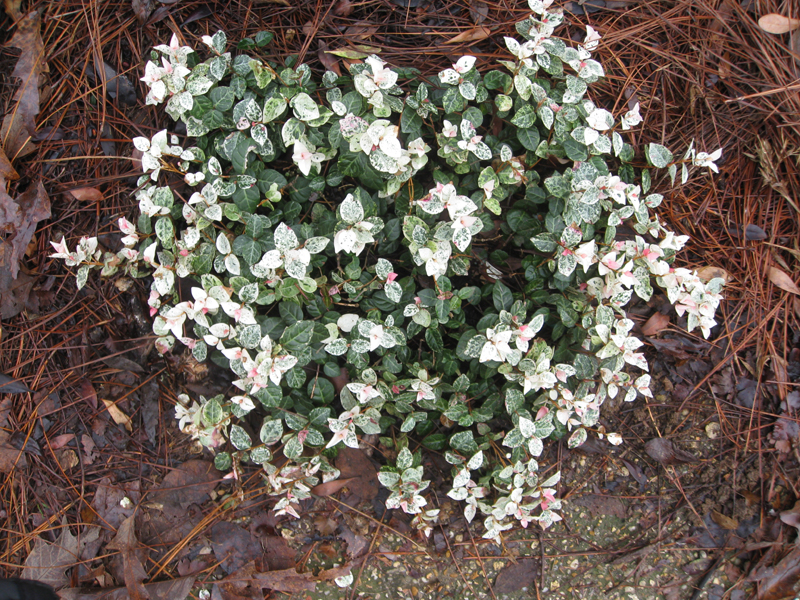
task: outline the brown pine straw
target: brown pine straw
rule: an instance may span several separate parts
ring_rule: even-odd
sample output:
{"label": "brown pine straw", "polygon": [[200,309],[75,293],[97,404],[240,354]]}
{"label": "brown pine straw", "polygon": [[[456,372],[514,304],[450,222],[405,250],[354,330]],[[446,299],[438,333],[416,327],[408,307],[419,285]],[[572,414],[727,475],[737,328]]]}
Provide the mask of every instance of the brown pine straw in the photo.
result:
{"label": "brown pine straw", "polygon": [[[142,27],[127,1],[81,0],[40,0],[25,7],[41,10],[48,72],[43,83],[38,152],[14,164],[23,178],[9,187],[11,195],[40,176],[54,203],[52,220],[42,223],[23,267],[40,277],[38,285],[50,285],[52,297],[4,323],[0,351],[0,372],[19,378],[38,393],[15,396],[6,430],[29,440],[40,435],[42,402],[51,392],[59,395],[61,408],[46,417],[52,425],[41,439],[41,456],[27,453],[28,468],[0,480],[0,564],[5,575],[17,575],[37,536],[57,537],[63,515],[71,526],[93,520],[90,506],[99,479],[113,470],[124,480],[140,480],[142,490],[153,488],[166,472],[189,456],[187,440],[174,428],[172,407],[180,379],[173,363],[164,363],[168,377],[162,381],[161,425],[155,449],[145,440],[138,406],[126,406],[134,422],[126,453],[107,445],[94,463],[64,471],[49,448],[53,437],[85,427],[106,414],[102,401],[96,409],[80,393],[81,380],[88,380],[98,392],[118,375],[97,361],[103,337],[112,337],[119,350],[138,343],[129,327],[127,296],[108,283],[93,280],[86,294],[75,295],[73,274],[49,257],[49,239],[111,233],[114,218],[136,214],[131,194],[140,165],[131,159],[130,137],[151,134],[172,124],[157,108],[143,106],[144,88],[138,81],[151,45],[167,41],[174,30],[188,46],[201,47],[200,36],[224,29],[233,42],[264,29],[275,32],[275,41],[263,50],[267,58],[297,53],[321,73],[319,58],[323,49],[355,49],[366,44],[392,65],[416,67],[428,78],[465,53],[477,55],[479,68],[489,71],[502,48],[502,36],[514,33],[513,24],[528,14],[526,2],[436,1],[405,8],[389,0],[352,1],[258,0],[215,3],[218,12],[182,27],[183,21],[208,3],[198,0],[160,6],[165,18]],[[759,382],[761,392],[774,383],[782,395],[792,389],[785,370],[800,327],[800,299],[770,283],[766,272],[773,265],[800,281],[798,204],[800,197],[800,55],[797,34],[770,35],[758,28],[757,17],[772,12],[800,18],[800,6],[794,0],[668,0],[632,2],[626,7],[570,16],[558,35],[580,42],[589,23],[604,36],[598,54],[608,77],[593,88],[592,99],[619,115],[636,99],[646,121],[629,135],[640,157],[647,142],[662,143],[681,156],[692,139],[699,152],[723,148],[720,176],[712,177],[696,168],[687,184],[670,188],[668,180],[655,181],[655,189],[666,194],[661,216],[668,225],[693,239],[678,261],[683,267],[723,267],[731,277],[719,315],[721,325],[705,356],[718,372],[725,368]],[[759,393],[751,411],[720,397],[714,403],[728,446],[740,458],[757,451],[764,486],[774,485],[777,471],[786,481],[795,476],[774,468],[765,438],[779,409],[771,394]],[[108,99],[99,80],[92,83],[87,74],[101,58],[136,83],[140,104],[128,108]],[[78,187],[97,187],[104,195],[102,202],[80,202],[61,192]],[[0,68],[2,106],[7,112],[14,89],[6,68]],[[683,402],[697,409],[705,400],[707,378]],[[491,37],[464,43],[449,43],[457,36],[474,32],[487,27]],[[759,227],[768,235],[765,241],[747,241],[741,232],[749,224]],[[14,24],[7,18],[0,28],[0,43],[10,39]],[[0,66],[12,65],[17,51],[6,49],[0,56]],[[174,564],[159,564],[155,570],[174,569]]]}

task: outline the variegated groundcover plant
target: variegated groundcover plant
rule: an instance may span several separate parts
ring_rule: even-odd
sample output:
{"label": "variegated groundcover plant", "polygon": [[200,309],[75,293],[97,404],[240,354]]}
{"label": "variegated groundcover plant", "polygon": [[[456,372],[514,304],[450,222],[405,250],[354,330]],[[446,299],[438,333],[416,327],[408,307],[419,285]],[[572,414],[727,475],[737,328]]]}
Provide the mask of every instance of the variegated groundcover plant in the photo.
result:
{"label": "variegated groundcover plant", "polygon": [[393,461],[379,472],[379,481],[392,492],[385,505],[413,514],[416,527],[429,533],[439,514],[428,498],[420,447],[443,453],[452,468],[451,499],[463,501],[466,520],[483,517],[486,538],[496,539],[516,523],[548,526],[559,519],[558,471],[538,463],[548,441],[566,438],[569,447],[581,445],[590,433],[619,445],[623,438],[600,425],[600,409],[607,398],[650,396],[648,365],[625,309],[631,301],[650,299],[655,281],[688,324],[709,336],[723,281],[706,281],[672,263],[687,237],[673,235],[655,213],[663,195],[650,191],[655,172],[686,181],[691,169],[715,167],[722,153],[688,150],[682,160],[653,142],[637,157],[624,132],[643,123],[637,105],[617,116],[592,102],[587,88],[605,74],[592,55],[601,38],[592,28],[575,48],[552,35],[564,17],[545,0],[530,0],[531,16],[517,24],[518,38],[504,38],[509,57],[494,69],[467,55],[429,81],[413,69],[390,66],[377,56],[366,56],[343,77],[329,71],[319,80],[290,56],[282,67],[261,57],[270,33],[243,40],[231,54],[224,32],[202,39],[208,47],[197,52],[177,41],[155,47],[144,73],[148,104],[163,104],[184,137],[165,131],[132,140],[142,155],[143,176],[135,193],[140,213],[135,224],[120,218],[123,250],[104,252],[94,238],[83,238],[72,252],[62,238],[53,255],[76,267],[79,288],[93,269],[151,280],[149,301],[159,352],[191,351],[200,362],[209,359],[232,370],[238,395],[191,399],[183,394],[175,410],[180,428],[214,453],[216,467],[238,474],[241,463],[260,464],[278,512],[298,516],[299,503],[317,483],[339,477],[332,461],[342,444],[355,448],[363,435],[391,450]]}

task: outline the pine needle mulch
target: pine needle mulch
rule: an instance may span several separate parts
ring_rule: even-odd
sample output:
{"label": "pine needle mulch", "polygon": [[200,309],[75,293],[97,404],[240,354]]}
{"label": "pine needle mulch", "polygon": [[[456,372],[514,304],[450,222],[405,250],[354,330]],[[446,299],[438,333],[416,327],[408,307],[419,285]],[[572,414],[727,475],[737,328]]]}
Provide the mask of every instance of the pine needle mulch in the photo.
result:
{"label": "pine needle mulch", "polygon": [[[10,75],[23,51],[9,43],[30,11],[39,11],[41,37],[39,99],[32,150],[21,142],[8,154],[18,179],[0,162],[6,193],[15,198],[41,183],[50,201],[50,218],[42,218],[28,244],[19,250],[21,279],[0,279],[20,293],[11,316],[2,321],[0,371],[33,391],[1,395],[0,563],[5,574],[14,576],[42,537],[63,541],[68,525],[95,523],[115,532],[123,522],[98,522],[98,497],[104,483],[125,481],[127,497],[138,499],[193,454],[189,445],[175,429],[172,409],[179,386],[193,377],[181,360],[153,360],[141,287],[125,293],[110,283],[93,280],[84,292],[75,294],[73,275],[49,257],[49,241],[112,233],[116,218],[136,211],[131,196],[139,169],[128,140],[169,126],[166,116],[143,104],[144,89],[137,81],[151,46],[178,32],[189,45],[199,47],[201,36],[223,28],[232,41],[269,29],[276,38],[265,50],[276,55],[297,54],[317,70],[346,68],[346,60],[325,51],[376,51],[391,64],[416,67],[430,77],[466,52],[475,55],[487,69],[501,49],[502,39],[527,12],[525,3],[436,0],[239,1],[215,3],[185,2],[45,0],[27,3],[8,0],[0,37],[0,98],[5,116],[19,109],[20,81]],[[797,404],[792,400],[800,374],[800,156],[800,30],[781,35],[765,34],[756,21],[768,12],[799,18],[800,10],[792,0],[725,0],[626,2],[566,3],[570,17],[559,35],[581,41],[587,23],[604,35],[599,54],[608,76],[593,92],[594,100],[618,114],[638,100],[646,121],[629,136],[640,155],[648,142],[662,143],[681,155],[693,139],[698,152],[723,148],[719,177],[696,170],[685,186],[657,180],[654,187],[665,193],[664,221],[693,240],[680,260],[685,267],[722,269],[729,281],[713,339],[708,342],[682,332],[676,318],[651,332],[650,345],[680,361],[702,360],[712,365],[668,402],[648,407],[657,412],[700,409],[699,398],[711,398],[727,449],[743,461],[755,456],[760,476],[754,494],[762,515],[798,497]],[[88,561],[83,569],[72,569],[70,585],[107,577]],[[138,99],[127,105],[115,75],[125,75],[134,85]],[[174,572],[174,564],[146,565],[150,576]],[[202,522],[225,519],[223,511]]]}

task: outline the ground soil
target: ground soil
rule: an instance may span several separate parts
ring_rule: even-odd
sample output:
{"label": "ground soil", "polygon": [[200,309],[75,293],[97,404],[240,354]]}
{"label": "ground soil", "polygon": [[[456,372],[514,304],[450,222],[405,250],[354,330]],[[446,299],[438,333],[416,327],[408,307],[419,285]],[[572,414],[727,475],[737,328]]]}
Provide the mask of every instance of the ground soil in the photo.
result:
{"label": "ground soil", "polygon": [[[634,98],[648,119],[633,143],[659,142],[671,147],[725,148],[719,178],[702,177],[667,194],[663,219],[693,240],[681,260],[684,267],[721,269],[729,281],[717,328],[709,340],[684,333],[682,320],[657,301],[634,308],[638,328],[660,313],[670,321],[644,330],[656,397],[628,404],[610,400],[603,412],[604,424],[627,439],[619,448],[595,438],[576,451],[551,443],[542,463],[563,472],[564,520],[544,532],[533,527],[510,532],[499,546],[482,539],[479,524],[468,525],[441,483],[433,487],[429,501],[441,507],[444,519],[428,540],[411,531],[404,516],[384,509],[381,490],[362,477],[334,495],[305,502],[301,520],[275,519],[257,472],[245,470],[235,482],[212,469],[208,456],[177,431],[173,410],[177,394],[227,391],[218,371],[179,355],[163,360],[154,351],[142,284],[125,290],[96,279],[76,295],[72,273],[48,257],[50,240],[107,232],[114,217],[135,212],[131,196],[139,166],[131,162],[130,137],[156,132],[166,117],[143,105],[138,72],[149,47],[178,30],[191,43],[221,27],[235,40],[265,29],[276,32],[273,51],[331,64],[325,49],[364,42],[384,49],[383,58],[434,73],[464,52],[491,58],[502,35],[527,11],[523,4],[426,0],[370,0],[366,2],[184,2],[11,1],[0,35],[0,98],[5,116],[17,110],[21,80],[10,75],[23,53],[10,42],[21,16],[38,9],[46,70],[40,76],[35,149],[8,154],[20,178],[13,179],[1,163],[6,192],[16,198],[41,182],[52,207],[21,254],[18,278],[0,272],[3,309],[0,372],[29,390],[0,395],[0,571],[7,576],[45,578],[74,599],[121,587],[117,597],[172,598],[191,590],[192,597],[265,597],[251,582],[253,572],[274,574],[272,598],[523,598],[728,599],[793,597],[797,580],[798,423],[800,362],[800,298],[773,269],[799,280],[800,102],[796,83],[800,66],[800,30],[776,36],[762,31],[756,20],[769,12],[800,18],[792,1],[739,1],[568,2],[565,36],[579,39],[587,22],[604,34],[599,56],[609,70],[596,99],[618,109]],[[138,85],[133,103],[105,94],[92,69],[97,56]],[[375,469],[381,449],[367,445],[342,463]],[[332,582],[341,566],[351,566],[355,584],[343,591]],[[430,454],[425,461],[435,470],[440,458]]]}

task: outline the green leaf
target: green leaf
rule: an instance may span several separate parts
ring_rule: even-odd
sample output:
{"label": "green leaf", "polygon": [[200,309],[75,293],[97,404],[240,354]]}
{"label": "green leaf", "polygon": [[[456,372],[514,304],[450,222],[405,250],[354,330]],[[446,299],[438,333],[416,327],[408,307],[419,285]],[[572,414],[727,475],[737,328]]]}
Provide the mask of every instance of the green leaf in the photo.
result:
{"label": "green leaf", "polygon": [[311,340],[314,329],[314,321],[299,321],[287,327],[280,339],[280,343],[291,353],[295,355],[307,347]]}
{"label": "green leaf", "polygon": [[165,248],[170,248],[174,245],[175,239],[174,227],[172,221],[169,217],[164,216],[159,218],[156,222],[155,227],[155,231],[158,238],[162,243]]}
{"label": "green leaf", "polygon": [[214,457],[214,465],[217,470],[222,471],[227,471],[231,469],[232,465],[232,459],[231,455],[227,452],[221,452]]}
{"label": "green leaf", "polygon": [[206,423],[210,426],[215,426],[222,420],[224,412],[221,405],[216,398],[212,398],[203,405],[202,412],[202,417],[205,423]]}
{"label": "green leaf", "polygon": [[245,235],[240,235],[234,241],[232,247],[232,251],[237,255],[243,258],[248,265],[252,265],[258,263],[262,256],[262,252],[260,244],[251,238]]}
{"label": "green leaf", "polygon": [[230,434],[230,439],[233,446],[239,450],[248,450],[252,445],[252,440],[246,431],[241,427],[235,424],[231,426]]}
{"label": "green leaf", "polygon": [[647,147],[647,156],[649,163],[658,168],[666,168],[673,160],[673,154],[665,147],[661,145],[653,143],[650,143]]}
{"label": "green leaf", "polygon": [[575,448],[581,445],[586,441],[587,437],[587,431],[582,427],[575,430],[569,438],[567,444],[570,449]]}
{"label": "green leaf", "polygon": [[524,104],[519,110],[517,110],[514,116],[511,120],[511,123],[522,129],[526,129],[530,128],[535,124],[536,118],[536,111],[534,107],[528,104]]}
{"label": "green leaf", "polygon": [[280,117],[287,109],[287,101],[282,97],[279,96],[268,99],[265,103],[261,121],[264,123],[268,123]]}
{"label": "green leaf", "polygon": [[498,311],[503,310],[509,310],[513,302],[513,296],[510,290],[502,282],[498,281],[494,284],[494,288],[492,293],[493,303],[495,307]]}
{"label": "green leaf", "polygon": [[297,436],[292,436],[286,443],[284,447],[284,454],[287,458],[294,459],[298,458],[302,456],[303,450],[303,443],[301,443]]}
{"label": "green leaf", "polygon": [[539,131],[535,128],[528,129],[517,129],[517,139],[519,140],[523,147],[532,152],[535,152],[540,142],[540,136]]}
{"label": "green leaf", "polygon": [[265,419],[262,425],[259,436],[261,441],[266,444],[271,444],[280,441],[283,433],[283,422],[278,419]]}
{"label": "green leaf", "polygon": [[466,100],[461,95],[457,87],[451,87],[446,92],[442,100],[445,113],[454,113],[461,112],[466,107]]}

